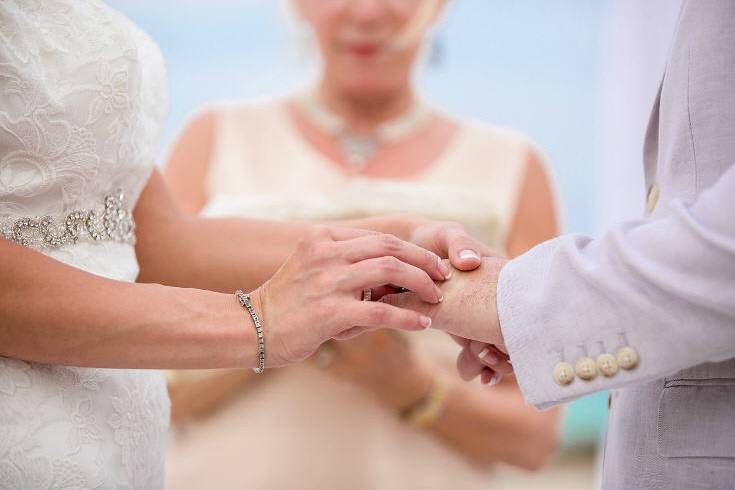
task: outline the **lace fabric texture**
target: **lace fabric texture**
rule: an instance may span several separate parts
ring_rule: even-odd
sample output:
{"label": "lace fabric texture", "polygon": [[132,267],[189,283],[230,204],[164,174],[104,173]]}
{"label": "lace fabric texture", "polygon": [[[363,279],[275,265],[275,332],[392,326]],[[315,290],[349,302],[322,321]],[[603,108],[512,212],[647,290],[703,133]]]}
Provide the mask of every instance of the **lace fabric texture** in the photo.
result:
{"label": "lace fabric texture", "polygon": [[[121,190],[132,209],[148,177],[154,162],[162,119],[167,109],[167,89],[162,58],[155,44],[128,20],[99,1],[90,0],[2,0],[0,8],[0,222],[35,216],[49,216],[60,222],[74,210],[95,208],[103,197]],[[162,374],[157,371],[76,368],[38,364],[0,357],[0,488],[161,488],[163,484],[163,461],[169,404]],[[92,273],[119,280],[134,281],[139,271],[131,243],[109,241],[70,244],[42,251],[53,258]]]}

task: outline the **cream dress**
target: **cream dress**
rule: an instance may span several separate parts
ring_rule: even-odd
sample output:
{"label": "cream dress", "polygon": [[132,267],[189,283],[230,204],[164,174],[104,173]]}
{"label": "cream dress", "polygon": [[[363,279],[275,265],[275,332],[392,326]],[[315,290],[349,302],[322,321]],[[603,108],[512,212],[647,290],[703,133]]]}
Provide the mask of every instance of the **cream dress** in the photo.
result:
{"label": "cream dress", "polygon": [[[167,458],[167,486],[172,489],[197,489],[202,488],[272,490],[297,489],[329,490],[488,489],[490,474],[472,467],[455,451],[430,434],[408,426],[364,390],[328,375],[309,362],[269,372],[217,413],[174,437]],[[283,100],[215,107],[217,117],[215,144],[206,185],[210,199],[202,214],[209,216],[243,216],[272,219],[321,220],[352,219],[388,213],[416,213],[431,219],[461,221],[473,234],[501,252],[512,217],[531,144],[527,138],[508,130],[479,123],[464,122],[448,148],[425,171],[409,180],[381,180],[348,175],[307,144],[291,121]],[[443,333],[430,331],[408,336],[445,368],[448,376],[455,376],[456,345]]]}

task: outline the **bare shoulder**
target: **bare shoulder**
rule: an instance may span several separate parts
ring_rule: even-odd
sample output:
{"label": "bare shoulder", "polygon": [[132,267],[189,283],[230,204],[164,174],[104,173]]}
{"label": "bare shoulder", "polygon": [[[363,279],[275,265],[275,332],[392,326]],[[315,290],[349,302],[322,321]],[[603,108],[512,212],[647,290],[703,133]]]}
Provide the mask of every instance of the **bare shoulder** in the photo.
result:
{"label": "bare shoulder", "polygon": [[523,161],[525,168],[520,184],[514,217],[508,234],[506,247],[509,256],[513,257],[521,254],[538,244],[554,237],[559,233],[559,224],[557,204],[551,177],[546,161],[538,149],[533,144],[526,147]]}
{"label": "bare shoulder", "polygon": [[479,182],[489,182],[492,186],[501,185],[505,188],[515,188],[526,169],[529,159],[529,155],[533,154],[537,164],[544,166],[542,155],[537,146],[529,136],[521,132],[508,127],[470,119],[459,121],[460,130],[464,140],[465,148],[474,158],[464,164],[472,166],[473,174],[477,176]]}
{"label": "bare shoulder", "polygon": [[528,189],[532,191],[537,191],[546,190],[551,194],[552,187],[550,170],[546,159],[535,144],[530,144],[525,147],[525,153],[524,162],[525,170],[522,188]]}
{"label": "bare shoulder", "polygon": [[228,101],[208,104],[194,112],[184,124],[169,152],[165,167],[165,176],[172,194],[183,210],[196,214],[204,207],[209,196],[207,186],[213,163],[217,158],[220,141],[226,142],[232,133],[236,133],[254,144],[273,125],[268,122],[273,119],[283,99],[268,98],[249,101]]}
{"label": "bare shoulder", "polygon": [[509,148],[522,149],[535,146],[532,139],[527,135],[520,131],[507,126],[499,125],[473,119],[463,119],[459,123],[472,137],[485,145]]}

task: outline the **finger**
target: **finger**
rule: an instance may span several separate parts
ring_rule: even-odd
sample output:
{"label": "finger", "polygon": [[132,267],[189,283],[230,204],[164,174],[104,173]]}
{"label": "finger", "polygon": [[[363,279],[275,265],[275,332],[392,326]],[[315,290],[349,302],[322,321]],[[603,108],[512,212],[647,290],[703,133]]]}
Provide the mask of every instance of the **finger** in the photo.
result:
{"label": "finger", "polygon": [[347,227],[335,225],[320,225],[313,225],[304,236],[301,241],[306,243],[323,242],[335,242],[344,241],[371,235],[379,235],[378,232]]}
{"label": "finger", "polygon": [[383,297],[390,294],[396,294],[400,293],[400,289],[392,285],[386,285],[382,286],[379,286],[375,288],[372,288],[371,301],[379,301]]}
{"label": "finger", "polygon": [[[476,356],[486,365],[491,366],[500,362],[500,354],[493,345],[480,341],[472,340],[468,343],[468,347],[471,353]],[[501,357],[506,357],[503,353]]]}
{"label": "finger", "polygon": [[453,334],[448,334],[460,347],[464,348],[468,346],[470,342],[471,341],[467,339]]}
{"label": "finger", "polygon": [[370,329],[366,327],[356,326],[357,327],[352,327],[339,333],[332,337],[333,339],[338,340],[347,340],[356,337]]}
{"label": "finger", "polygon": [[476,341],[472,341],[469,346],[468,350],[479,359],[480,362],[494,371],[500,374],[510,374],[513,370],[512,365],[509,364],[507,355],[500,351],[496,346]]}
{"label": "finger", "polygon": [[466,381],[470,381],[480,375],[486,367],[475,355],[471,353],[469,349],[463,349],[459,354],[457,358],[457,368],[461,378]]}
{"label": "finger", "polygon": [[493,370],[497,372],[500,375],[508,375],[513,374],[514,370],[512,365],[507,360],[503,360],[497,365],[493,366]]}
{"label": "finger", "polygon": [[481,257],[494,255],[491,249],[479,241],[473,238],[464,230],[458,227],[446,228],[444,232],[440,237],[440,241],[439,246],[447,251],[447,255],[452,265],[456,268],[463,271],[473,270],[481,265]]}
{"label": "finger", "polygon": [[334,338],[356,326],[367,329],[384,328],[390,328],[402,330],[423,330],[431,326],[431,321],[429,317],[413,311],[378,302],[361,302],[349,304],[345,309],[347,322],[343,325],[338,325],[336,330],[330,334]]}
{"label": "finger", "polygon": [[407,293],[390,294],[383,296],[380,300],[381,303],[385,303],[399,308],[412,310],[431,317],[435,307],[430,303],[422,301],[417,295],[412,292],[405,292]]}
{"label": "finger", "polygon": [[375,234],[368,236],[362,236],[341,242],[340,246],[344,258],[350,262],[356,263],[368,259],[389,256],[395,257],[405,263],[410,264],[423,270],[434,280],[445,280],[450,270],[441,260],[438,255],[419,246],[402,240],[392,235],[384,234]]}
{"label": "finger", "polygon": [[482,384],[493,386],[499,383],[502,378],[501,374],[497,373],[491,369],[486,367],[483,370],[480,376]]}
{"label": "finger", "polygon": [[429,276],[422,270],[412,265],[407,264],[392,256],[381,257],[369,259],[350,265],[347,272],[339,282],[339,287],[344,291],[361,291],[367,288],[375,288],[389,284],[407,288],[413,291],[424,301],[431,303],[438,303],[443,297],[442,292]]}
{"label": "finger", "polygon": [[318,261],[334,260],[339,254],[339,244],[345,241],[370,235],[377,233],[368,231],[336,226],[315,225],[310,228],[306,234],[298,243],[298,249],[296,253],[305,258],[309,258]]}
{"label": "finger", "polygon": [[332,241],[345,241],[363,237],[376,236],[382,235],[381,233],[373,231],[335,225],[319,225],[320,230],[327,234]]}

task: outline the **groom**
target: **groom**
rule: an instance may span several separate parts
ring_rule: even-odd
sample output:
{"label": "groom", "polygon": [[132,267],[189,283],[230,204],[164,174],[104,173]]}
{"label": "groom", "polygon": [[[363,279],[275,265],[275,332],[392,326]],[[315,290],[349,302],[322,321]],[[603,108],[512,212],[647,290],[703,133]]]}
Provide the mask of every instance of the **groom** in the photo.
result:
{"label": "groom", "polygon": [[576,235],[564,236],[541,245],[511,262],[490,258],[476,271],[458,274],[444,285],[444,302],[435,306],[416,303],[410,295],[392,295],[384,300],[429,313],[435,326],[466,340],[457,365],[465,378],[475,377],[488,367],[498,372],[511,367],[488,343],[507,353],[527,402],[542,409],[601,390],[612,389],[607,446],[604,454],[603,489],[735,488],[735,0],[698,0],[684,3],[669,59],[649,123],[644,153],[648,196],[646,204],[647,219],[618,225],[596,239]]}

